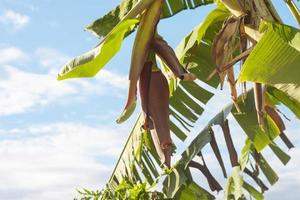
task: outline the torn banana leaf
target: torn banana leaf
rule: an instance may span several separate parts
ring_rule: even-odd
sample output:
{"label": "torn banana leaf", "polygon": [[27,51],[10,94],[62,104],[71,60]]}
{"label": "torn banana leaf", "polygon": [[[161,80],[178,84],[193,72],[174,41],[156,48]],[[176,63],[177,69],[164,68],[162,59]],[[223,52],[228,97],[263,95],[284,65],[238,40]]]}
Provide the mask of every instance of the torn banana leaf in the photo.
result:
{"label": "torn banana leaf", "polygon": [[239,82],[249,81],[267,84],[267,85],[271,85],[287,94],[299,102],[300,100],[300,70],[299,66],[300,60],[300,30],[289,26],[276,23],[269,23],[267,25],[267,29],[260,41],[257,44],[247,59],[240,73]]}
{"label": "torn banana leaf", "polygon": [[92,50],[84,54],[73,59],[63,66],[58,76],[58,80],[62,80],[70,78],[92,77],[96,75],[107,63],[120,49],[126,32],[133,29],[135,25],[140,21],[136,19],[129,19],[131,20],[126,20],[115,27],[111,33],[105,38],[101,44]]}
{"label": "torn banana leaf", "polygon": [[248,191],[248,193],[252,196],[257,200],[264,200],[264,197],[262,193],[258,191],[252,186],[245,181],[243,183],[243,188]]}
{"label": "torn banana leaf", "polygon": [[196,137],[181,155],[181,157],[177,163],[175,164],[170,173],[166,178],[164,182],[164,190],[166,193],[168,198],[173,198],[176,193],[181,187],[189,178],[187,175],[189,171],[189,167],[188,167],[190,162],[201,150],[201,149],[211,141],[210,130],[211,126],[214,125],[219,124],[223,124],[230,112],[232,108],[232,104],[230,104],[214,117],[208,124]]}
{"label": "torn banana leaf", "polygon": [[272,168],[268,162],[266,160],[261,154],[258,154],[258,160],[257,158],[258,164],[259,166],[262,171],[271,185],[274,185],[279,179],[278,175],[276,173]]}
{"label": "torn banana leaf", "polygon": [[290,161],[291,157],[282,150],[278,145],[273,142],[272,141],[269,146],[274,153],[282,163],[283,164],[285,165]]}
{"label": "torn banana leaf", "polygon": [[255,104],[256,103],[252,100],[254,99],[254,95],[253,90],[250,90],[247,94],[247,98],[243,100],[240,96],[238,102],[238,104],[242,111],[242,113],[237,113],[235,109],[231,112],[241,127],[245,132],[249,138],[253,143],[257,151],[259,152],[272,142],[271,141],[277,137],[280,133],[279,129],[275,123],[271,118],[271,117],[267,115],[264,119],[264,129],[261,127],[257,120]]}
{"label": "torn banana leaf", "polygon": [[[121,182],[126,172],[125,173],[126,168],[132,168],[132,163],[135,163],[136,158],[136,155],[140,153],[139,151],[140,143],[141,143],[143,139],[143,135],[141,132],[141,128],[143,120],[143,116],[140,116],[132,130],[126,143],[125,147],[122,152],[121,155],[122,155],[117,163],[110,179],[108,183],[109,187],[114,187],[112,186],[117,185],[117,182]],[[131,174],[132,177],[135,174]]]}

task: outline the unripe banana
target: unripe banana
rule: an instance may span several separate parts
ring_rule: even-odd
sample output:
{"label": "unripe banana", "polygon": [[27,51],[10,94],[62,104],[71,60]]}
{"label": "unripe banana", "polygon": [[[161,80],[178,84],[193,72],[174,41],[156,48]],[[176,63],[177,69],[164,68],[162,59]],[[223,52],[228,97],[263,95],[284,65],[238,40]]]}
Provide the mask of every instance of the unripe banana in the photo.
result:
{"label": "unripe banana", "polygon": [[161,9],[163,0],[155,0],[147,10],[142,14],[140,23],[135,40],[132,52],[131,64],[129,76],[129,88],[127,102],[124,110],[120,117],[117,119],[117,123],[121,123],[128,119],[132,114],[134,110],[136,102],[137,84],[140,75],[148,56],[150,43],[154,36],[156,26],[160,18]]}

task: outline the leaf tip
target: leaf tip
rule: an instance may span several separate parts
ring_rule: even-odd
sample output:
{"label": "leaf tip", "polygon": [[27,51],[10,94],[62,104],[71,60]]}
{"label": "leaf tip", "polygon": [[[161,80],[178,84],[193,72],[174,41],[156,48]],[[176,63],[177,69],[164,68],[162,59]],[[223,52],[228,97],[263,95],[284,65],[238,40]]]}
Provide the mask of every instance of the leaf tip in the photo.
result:
{"label": "leaf tip", "polygon": [[126,108],[124,110],[120,116],[116,121],[117,124],[120,124],[124,122],[128,119],[130,118],[130,117],[133,113],[136,107],[136,101],[133,102],[133,103]]}

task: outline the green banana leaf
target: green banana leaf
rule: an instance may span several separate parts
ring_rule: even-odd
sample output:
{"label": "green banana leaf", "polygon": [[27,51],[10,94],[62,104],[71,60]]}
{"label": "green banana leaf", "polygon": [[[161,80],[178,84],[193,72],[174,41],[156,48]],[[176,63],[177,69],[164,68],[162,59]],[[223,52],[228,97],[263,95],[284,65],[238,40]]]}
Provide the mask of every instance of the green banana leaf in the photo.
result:
{"label": "green banana leaf", "polygon": [[[211,50],[212,42],[214,37],[221,28],[224,21],[228,15],[228,13],[224,9],[218,8],[211,12],[227,13],[227,14],[212,14],[208,15],[205,21],[213,21],[208,23],[204,23],[198,26],[189,34],[185,37],[176,50],[177,55],[180,60],[182,65],[186,67],[188,71],[194,73],[198,79],[213,87],[217,87],[219,84],[219,78],[216,76],[209,80],[206,79],[213,71],[215,68],[214,62],[212,61]],[[215,95],[206,90],[195,82],[190,82],[180,81],[177,86],[170,99],[170,107],[172,119],[171,126],[171,131],[179,138],[183,140],[187,137],[185,133],[190,132],[190,128],[186,127],[193,127],[201,115],[204,110],[195,100],[197,100],[204,104],[205,104]],[[201,30],[202,34],[202,42],[198,43],[197,39],[192,39],[190,37]],[[189,45],[193,46],[190,49]]]}
{"label": "green banana leaf", "polygon": [[131,20],[126,20],[115,27],[111,33],[105,38],[101,44],[92,50],[80,56],[73,59],[63,66],[58,76],[58,80],[62,80],[70,78],[91,77],[96,75],[107,63],[120,49],[125,35],[128,31],[132,30],[139,20],[135,19],[129,19]]}
{"label": "green banana leaf", "polygon": [[285,105],[287,107],[295,114],[298,119],[300,119],[300,102],[296,100],[280,90],[270,86],[268,86],[266,92],[269,101],[273,103],[273,105],[277,105],[281,103]]}
{"label": "green banana leaf", "polygon": [[210,200],[214,200],[215,198],[215,197],[203,188],[198,185],[197,183],[193,182],[189,183],[187,185],[183,187],[183,191],[180,192],[178,196],[175,196],[175,200]]}
{"label": "green banana leaf", "polygon": [[273,86],[278,89],[284,92],[294,99],[300,102],[300,70],[299,66],[300,60],[300,31],[295,28],[277,23],[268,22],[266,31],[247,59],[241,71],[239,78],[239,82],[247,81],[258,82]]}
{"label": "green banana leaf", "polygon": [[[192,32],[184,43],[182,44],[184,49],[177,52],[181,52],[179,54],[179,58],[182,58],[186,53],[189,50],[194,46],[196,42],[201,43],[204,38],[205,43],[207,41],[212,42],[212,39],[208,40],[207,34],[206,33],[210,30],[209,28],[214,25],[216,24],[223,23],[224,19],[225,19],[230,16],[230,13],[225,7],[219,6],[215,9],[210,12],[202,23],[199,24]],[[203,37],[206,35],[206,38]]]}
{"label": "green banana leaf", "polygon": [[248,193],[252,196],[257,200],[263,200],[264,198],[264,197],[262,193],[258,191],[248,183],[245,181],[243,183],[243,188],[248,191]]}
{"label": "green banana leaf", "polygon": [[143,134],[141,134],[142,118],[140,115],[129,136],[119,159],[116,165],[108,184],[112,188],[122,181],[125,176],[129,177],[136,176],[131,170],[126,171],[126,169],[132,169],[133,167],[132,165],[134,164],[138,153],[139,154],[140,154],[139,150],[142,150],[139,148],[141,143],[143,140]]}
{"label": "green banana leaf", "polygon": [[264,157],[260,154],[259,153],[258,162],[259,166],[262,171],[271,185],[274,185],[279,179],[278,175],[276,173],[268,163]]}
{"label": "green banana leaf", "polygon": [[[112,10],[102,17],[96,20],[90,24],[86,27],[86,30],[91,32],[95,35],[99,37],[104,37],[125,17],[128,12],[132,10],[139,1],[137,0],[123,0],[117,7]],[[170,17],[180,12],[181,11],[188,9],[193,9],[200,6],[204,5],[211,4],[215,1],[211,0],[186,0],[188,1],[180,0],[165,0],[164,4],[163,5],[161,18],[165,18]],[[143,2],[145,0],[139,0]]]}
{"label": "green banana leaf", "polygon": [[266,146],[270,144],[272,140],[276,138],[280,133],[280,131],[273,120],[268,116],[266,116],[265,121],[265,125],[264,129],[261,128],[258,122],[257,117],[254,99],[254,94],[253,90],[250,90],[247,94],[247,98],[245,99],[241,97],[238,100],[238,104],[240,108],[242,111],[242,113],[238,113],[235,108],[232,112],[233,115],[241,127],[245,132],[249,138],[253,143],[258,152],[262,151]]}
{"label": "green banana leaf", "polygon": [[203,129],[190,144],[185,151],[181,154],[181,158],[180,158],[172,169],[172,170],[163,183],[164,187],[163,190],[168,198],[172,198],[176,195],[181,195],[177,193],[178,191],[182,192],[180,189],[184,183],[185,185],[187,181],[190,180],[186,174],[190,171],[189,170],[188,165],[193,158],[199,153],[204,146],[210,142],[211,138],[209,130],[212,125],[221,124],[225,121],[227,116],[229,115],[232,108],[232,105],[230,104],[223,110],[214,117]]}

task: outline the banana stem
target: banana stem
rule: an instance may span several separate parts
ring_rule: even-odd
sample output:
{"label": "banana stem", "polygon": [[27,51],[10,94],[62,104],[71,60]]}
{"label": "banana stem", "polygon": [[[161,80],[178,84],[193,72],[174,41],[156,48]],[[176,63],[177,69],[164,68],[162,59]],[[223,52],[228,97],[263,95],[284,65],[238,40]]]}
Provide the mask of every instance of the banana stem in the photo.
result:
{"label": "banana stem", "polygon": [[244,31],[246,34],[246,35],[251,41],[252,42],[256,43],[257,42],[260,40],[263,34],[258,31],[254,29],[249,26],[244,26]]}
{"label": "banana stem", "polygon": [[290,11],[296,20],[299,26],[300,26],[300,12],[298,8],[294,2],[293,0],[285,0],[286,3]]}

